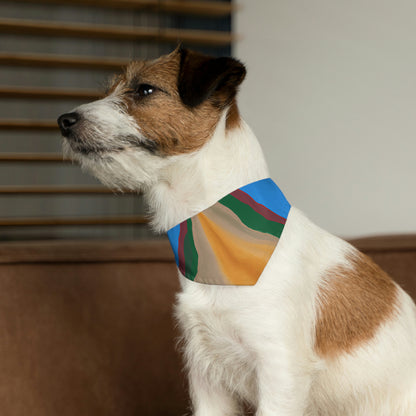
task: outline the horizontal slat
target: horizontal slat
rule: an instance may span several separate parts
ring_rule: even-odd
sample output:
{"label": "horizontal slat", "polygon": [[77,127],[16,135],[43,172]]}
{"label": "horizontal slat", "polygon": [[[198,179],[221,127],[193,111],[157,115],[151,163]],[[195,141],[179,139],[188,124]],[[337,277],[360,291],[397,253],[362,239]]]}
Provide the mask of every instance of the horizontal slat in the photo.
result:
{"label": "horizontal slat", "polygon": [[62,154],[56,153],[0,153],[0,162],[58,162],[69,161],[66,159],[64,159]]}
{"label": "horizontal slat", "polygon": [[117,191],[100,186],[0,186],[0,196],[5,195],[74,195],[80,195],[115,194],[120,195],[132,194],[132,192],[125,192],[121,193]]}
{"label": "horizontal slat", "polygon": [[22,120],[20,119],[8,120],[2,119],[4,120],[0,120],[0,130],[58,130],[58,126],[56,121],[52,120]]}
{"label": "horizontal slat", "polygon": [[124,225],[147,224],[148,220],[143,216],[133,216],[95,217],[64,217],[56,218],[52,217],[36,218],[0,218],[0,226],[14,227],[41,226],[77,226],[100,225]]}
{"label": "horizontal slat", "polygon": [[212,46],[221,46],[231,44],[234,39],[233,35],[229,32],[160,28],[138,28],[136,27],[128,28],[120,26],[106,25],[92,25],[58,22],[40,21],[16,19],[0,19],[0,32],[22,35],[34,35],[64,37],[91,38],[144,41],[175,43],[182,42],[190,44],[194,44]]}
{"label": "horizontal slat", "polygon": [[60,4],[64,4],[90,6],[106,7],[124,9],[141,10],[145,11],[171,13],[188,14],[216,17],[226,16],[232,13],[233,9],[233,4],[215,1],[173,0],[41,0],[18,0],[22,2]]}
{"label": "horizontal slat", "polygon": [[77,90],[48,88],[18,87],[0,86],[0,98],[13,98],[36,99],[60,99],[83,100],[94,100],[103,96],[102,92],[95,90]]}
{"label": "horizontal slat", "polygon": [[[205,16],[220,17],[230,15],[235,9],[231,2],[227,3],[226,2],[204,1],[182,0],[178,1],[170,0],[155,0],[148,3],[153,3],[152,7],[157,11],[172,13],[189,14],[195,14]],[[114,4],[120,0],[113,0]],[[95,0],[99,5],[100,1]]]}
{"label": "horizontal slat", "polygon": [[37,54],[25,54],[4,52],[0,53],[0,65],[24,66],[33,67],[71,68],[88,69],[97,69],[117,71],[128,64],[129,60],[124,59],[94,58],[90,58],[79,56],[65,56]]}

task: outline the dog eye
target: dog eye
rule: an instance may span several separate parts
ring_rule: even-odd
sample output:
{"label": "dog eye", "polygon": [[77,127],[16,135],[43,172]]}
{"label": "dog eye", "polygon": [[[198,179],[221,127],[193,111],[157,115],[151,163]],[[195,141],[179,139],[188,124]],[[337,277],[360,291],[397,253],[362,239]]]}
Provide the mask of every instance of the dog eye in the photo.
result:
{"label": "dog eye", "polygon": [[150,95],[156,91],[156,87],[154,87],[148,84],[141,84],[135,89],[134,94],[137,97],[145,97]]}

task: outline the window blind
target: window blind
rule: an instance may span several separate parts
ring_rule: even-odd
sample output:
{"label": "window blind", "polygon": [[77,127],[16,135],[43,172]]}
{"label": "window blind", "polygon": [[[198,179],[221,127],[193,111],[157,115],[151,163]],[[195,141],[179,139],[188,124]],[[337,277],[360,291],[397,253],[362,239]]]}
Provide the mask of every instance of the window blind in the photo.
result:
{"label": "window blind", "polygon": [[231,19],[234,9],[231,1],[117,0],[15,0],[0,2],[0,240],[92,238],[134,239],[152,236],[148,226],[142,199],[137,193],[116,194],[103,186],[77,166],[63,159],[61,152],[61,141],[56,119],[60,115],[83,103],[99,98],[109,77],[120,70],[132,59],[154,58],[170,51],[180,42],[188,47],[215,55],[229,55],[234,37],[231,31]]}

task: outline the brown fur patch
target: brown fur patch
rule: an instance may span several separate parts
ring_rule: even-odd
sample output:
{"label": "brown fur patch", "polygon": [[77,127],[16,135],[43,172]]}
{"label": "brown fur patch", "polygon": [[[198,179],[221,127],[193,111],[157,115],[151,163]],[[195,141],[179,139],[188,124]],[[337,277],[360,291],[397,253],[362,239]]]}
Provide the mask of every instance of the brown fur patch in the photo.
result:
{"label": "brown fur patch", "polygon": [[[146,139],[154,143],[156,148],[161,155],[171,155],[192,152],[203,146],[212,135],[221,115],[221,110],[208,100],[204,102],[195,108],[189,108],[182,103],[179,94],[177,84],[180,61],[180,54],[176,51],[171,54],[152,61],[133,62],[128,66],[124,76],[116,81],[117,85],[110,88],[115,94],[123,94],[123,99],[129,112],[136,120],[141,132]],[[138,100],[134,99],[134,94],[129,93],[133,85],[148,84],[158,88],[152,95]]]}
{"label": "brown fur patch", "polygon": [[350,259],[351,266],[339,266],[328,271],[324,279],[326,283],[322,286],[318,295],[319,308],[317,316],[315,349],[320,356],[333,357],[344,352],[350,353],[354,349],[373,337],[380,326],[394,315],[397,296],[397,288],[391,278],[384,272],[369,258],[357,251],[357,255]]}
{"label": "brown fur patch", "polygon": [[230,130],[239,127],[241,122],[239,110],[235,99],[234,99],[228,110],[226,121],[226,126],[227,130]]}

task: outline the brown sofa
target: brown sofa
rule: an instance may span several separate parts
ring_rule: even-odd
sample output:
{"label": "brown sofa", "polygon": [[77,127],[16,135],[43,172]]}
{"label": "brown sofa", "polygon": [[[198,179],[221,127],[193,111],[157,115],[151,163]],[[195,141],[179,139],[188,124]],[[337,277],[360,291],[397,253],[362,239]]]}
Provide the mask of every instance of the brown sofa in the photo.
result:
{"label": "brown sofa", "polygon": [[[173,258],[167,240],[145,242],[52,242],[0,243],[0,414],[10,416],[114,416],[153,415],[180,416],[188,413],[187,391],[178,353],[174,349],[176,334],[172,317],[172,307],[178,284]],[[416,235],[355,239],[353,243],[371,256],[416,299]]]}

